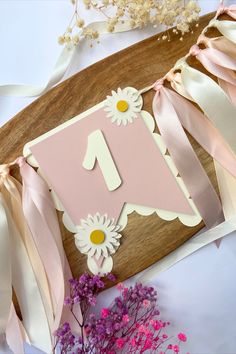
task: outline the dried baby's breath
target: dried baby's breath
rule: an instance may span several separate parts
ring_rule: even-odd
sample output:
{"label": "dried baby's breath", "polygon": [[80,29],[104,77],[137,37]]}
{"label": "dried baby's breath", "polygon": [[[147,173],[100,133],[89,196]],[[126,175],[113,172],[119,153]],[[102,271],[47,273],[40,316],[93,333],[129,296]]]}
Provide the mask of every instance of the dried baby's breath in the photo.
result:
{"label": "dried baby's breath", "polygon": [[[125,0],[80,0],[70,0],[74,8],[74,12],[71,20],[65,32],[58,40],[60,44],[72,44],[77,45],[82,37],[88,38],[91,40],[97,40],[99,36],[99,32],[91,27],[86,27],[85,22],[79,15],[79,5],[83,3],[86,8],[90,11],[98,11],[103,15],[106,22],[108,32],[114,32],[118,22],[127,21],[131,28],[143,28],[149,25],[155,27],[160,24],[165,26],[167,29],[176,26],[172,33],[181,35],[180,40],[183,40],[183,36],[185,33],[192,32],[191,24],[198,21],[199,18],[200,8],[196,0],[135,0],[131,1]],[[169,39],[169,33],[161,36],[163,40]]]}

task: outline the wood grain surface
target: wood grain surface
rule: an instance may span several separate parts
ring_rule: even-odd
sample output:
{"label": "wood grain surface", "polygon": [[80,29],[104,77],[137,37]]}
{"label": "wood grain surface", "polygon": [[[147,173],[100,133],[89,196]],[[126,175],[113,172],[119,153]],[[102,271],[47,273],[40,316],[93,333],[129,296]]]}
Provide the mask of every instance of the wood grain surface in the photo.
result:
{"label": "wood grain surface", "polygon": [[[209,14],[200,19],[199,27],[195,29],[193,34],[186,35],[182,43],[176,35],[171,35],[170,42],[156,40],[160,35],[149,38],[115,54],[89,67],[60,84],[38,99],[8,122],[0,131],[0,162],[5,163],[13,160],[22,153],[23,146],[29,141],[55,127],[87,109],[104,99],[113,88],[131,86],[139,89],[150,84],[160,78],[174,65],[176,61],[187,53],[189,49],[195,42],[199,34],[213,16]],[[128,224],[123,232],[122,243],[118,251],[114,256],[114,272],[118,277],[117,281],[121,281],[146,268],[156,262],[190,238],[203,227],[203,222],[195,227],[186,227],[177,220],[169,222],[161,220],[156,214],[146,217],[134,213],[129,216]],[[64,245],[73,274],[77,276],[87,269],[86,256],[82,255],[75,247],[73,235],[64,228],[61,222],[61,214],[58,212]],[[216,179],[211,158],[199,146],[194,140],[190,138],[195,150],[207,172],[214,186],[216,187]],[[144,97],[144,109],[151,112],[151,104],[154,92],[148,92]],[[202,70],[199,64],[193,59],[192,65]],[[13,171],[17,179],[17,171]]]}

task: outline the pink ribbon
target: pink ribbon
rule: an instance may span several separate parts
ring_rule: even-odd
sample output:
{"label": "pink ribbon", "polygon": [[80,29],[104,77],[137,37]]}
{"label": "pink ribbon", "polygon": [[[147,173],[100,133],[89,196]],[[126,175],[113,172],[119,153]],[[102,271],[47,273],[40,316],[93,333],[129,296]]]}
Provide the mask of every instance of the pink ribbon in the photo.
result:
{"label": "pink ribbon", "polygon": [[[27,164],[24,158],[20,157],[15,162],[19,165],[23,186],[22,200],[24,215],[31,231],[47,274],[50,286],[55,302],[55,313],[54,326],[53,330],[57,329],[61,321],[69,321],[73,330],[77,333],[78,327],[73,317],[67,308],[63,307],[65,295],[69,295],[69,288],[68,281],[72,276],[68,261],[65,255],[63,246],[57,217],[55,207],[53,203],[49,189],[46,183],[31,166]],[[81,320],[81,313],[79,308],[77,316]]]}
{"label": "pink ribbon", "polygon": [[12,303],[9,320],[8,325],[6,331],[6,336],[7,342],[10,347],[13,351],[13,353],[17,353],[17,351],[20,353],[24,353],[24,341],[26,340],[23,326],[16,313],[15,310],[13,303]]}
{"label": "pink ribbon", "polygon": [[[52,316],[54,320],[51,329],[52,333],[59,325],[61,320],[70,322],[73,330],[77,327],[69,309],[63,307],[64,295],[69,295],[69,290],[67,284],[69,279],[72,277],[68,262],[65,256],[55,209],[48,187],[42,178],[36,173],[32,167],[27,164],[24,158],[19,158],[11,164],[0,166],[0,175],[4,184],[4,195],[9,203],[9,205],[18,206],[11,209],[12,216],[19,232],[24,230],[24,224],[26,221],[31,231],[32,237],[47,274],[49,291],[52,295],[54,308]],[[11,315],[6,328],[7,342],[5,341],[4,331],[0,342],[0,346],[7,346],[7,343],[14,352],[18,350],[23,353],[23,340],[27,338],[25,330],[18,319],[14,311],[13,305]],[[17,181],[9,175],[10,167],[15,164],[19,165],[23,183],[23,190]],[[23,240],[28,251],[28,242],[23,232]],[[24,313],[24,320],[30,323],[30,319],[25,317],[28,315]],[[40,269],[37,268],[33,270],[37,275]],[[81,316],[80,310],[77,306],[78,316]],[[29,248],[30,254],[32,256],[32,248]],[[8,300],[11,301],[11,293]],[[22,195],[22,206],[21,203],[21,193]],[[21,213],[22,207],[24,211]],[[34,265],[37,265],[37,261]]]}
{"label": "pink ribbon", "polygon": [[[192,46],[189,53],[197,58],[205,68],[208,71],[217,77],[220,85],[229,96],[236,105],[236,75],[234,71],[236,70],[236,59],[232,56],[230,56],[219,50],[209,45],[212,42],[214,42],[214,40],[209,39],[202,35],[199,37],[198,44],[203,43],[209,47],[204,49],[200,49],[198,45]],[[230,46],[229,41],[226,40]],[[225,40],[224,43],[225,46]],[[219,42],[218,45],[219,48]]]}
{"label": "pink ribbon", "polygon": [[216,18],[223,14],[226,14],[230,16],[231,18],[236,19],[236,5],[234,5],[234,4],[227,7],[223,5],[223,2],[219,7],[216,13]]}
{"label": "pink ribbon", "polygon": [[[216,154],[215,146],[212,146],[210,136],[216,133],[213,126],[206,124],[206,119],[203,114],[184,98],[164,87],[160,81],[155,85],[156,92],[153,101],[153,111],[156,122],[166,145],[183,180],[186,185],[191,196],[207,227],[210,228],[220,223],[224,220],[221,204],[217,195],[206,173],[196,155],[186,135],[182,126],[184,126],[192,135],[212,156]],[[219,145],[216,152],[220,153],[219,159],[224,162],[223,154],[219,152]]]}
{"label": "pink ribbon", "polygon": [[64,259],[62,251],[63,249],[55,208],[51,199],[49,190],[46,184],[38,174],[26,163],[24,158],[18,158],[16,162],[19,166],[23,184],[22,201],[23,209],[26,220],[30,229],[47,274],[53,297],[55,310],[54,329],[55,329],[59,326],[62,314],[65,290],[64,269]]}

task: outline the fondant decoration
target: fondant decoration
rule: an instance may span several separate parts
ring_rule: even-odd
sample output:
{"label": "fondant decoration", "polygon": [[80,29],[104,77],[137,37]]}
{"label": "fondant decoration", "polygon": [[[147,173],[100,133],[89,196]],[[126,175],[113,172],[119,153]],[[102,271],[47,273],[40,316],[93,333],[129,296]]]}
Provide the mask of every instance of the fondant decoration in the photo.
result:
{"label": "fondant decoration", "polygon": [[112,90],[112,96],[107,96],[107,100],[105,102],[105,111],[108,111],[107,115],[111,120],[112,123],[116,123],[118,125],[126,125],[133,122],[136,117],[137,119],[137,113],[141,111],[142,105],[143,104],[142,97],[137,90],[136,90],[129,87],[124,89],[118,88],[117,92]]}
{"label": "fondant decoration", "polygon": [[120,230],[120,226],[114,224],[114,219],[110,219],[105,215],[101,216],[97,213],[93,216],[89,215],[86,220],[81,220],[81,225],[77,227],[77,232],[75,235],[75,243],[80,252],[86,254],[88,257],[88,265],[89,269],[93,272],[94,268],[97,268],[96,273],[100,272],[105,273],[110,272],[112,269],[113,262],[110,256],[115,253],[120,244],[119,240],[122,235],[117,232]]}

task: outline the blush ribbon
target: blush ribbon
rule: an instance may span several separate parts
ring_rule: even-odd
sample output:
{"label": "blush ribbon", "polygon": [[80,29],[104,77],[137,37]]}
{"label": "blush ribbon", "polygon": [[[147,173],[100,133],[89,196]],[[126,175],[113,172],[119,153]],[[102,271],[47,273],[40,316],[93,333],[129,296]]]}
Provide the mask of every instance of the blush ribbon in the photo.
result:
{"label": "blush ribbon", "polygon": [[1,278],[0,287],[0,299],[1,297],[0,306],[0,348],[3,352],[7,347],[5,334],[10,314],[11,305],[12,301],[12,280],[11,257],[11,247],[9,235],[8,224],[5,208],[3,202],[3,198],[0,193],[0,280]]}
{"label": "blush ribbon", "polygon": [[[72,276],[68,262],[64,250],[56,212],[49,189],[46,183],[32,167],[27,163],[22,156],[15,161],[19,166],[23,185],[22,202],[24,214],[30,229],[48,278],[49,284],[51,291],[53,307],[54,319],[51,329],[52,332],[57,329],[62,319],[71,322],[71,328],[78,332],[77,326],[73,318],[68,309],[64,308],[64,296],[68,295],[69,289],[68,281]],[[78,309],[77,317],[81,320],[81,314]]]}
{"label": "blush ribbon", "polygon": [[209,23],[206,29],[209,28],[213,27],[217,28],[220,33],[228,39],[234,43],[236,43],[236,22],[227,20],[218,20],[215,18],[209,22]]}
{"label": "blush ribbon", "polygon": [[[231,151],[231,167],[234,169],[235,163],[232,158],[235,155],[236,149],[235,135],[236,125],[235,91],[235,58],[236,49],[234,43],[225,37],[220,37],[212,39],[208,39],[203,35],[201,35],[197,44],[204,43],[207,48],[202,50],[197,46],[193,46],[190,51],[190,55],[195,55],[206,69],[218,78],[220,87],[211,79],[206,75],[197,70],[192,68],[186,63],[186,59],[189,55],[177,62],[174,68],[167,77],[171,83],[171,86],[182,96],[192,101],[197,103],[214,126],[218,130],[219,134],[224,140],[228,150]],[[233,170],[229,171],[229,160],[226,164],[218,161],[217,155],[213,156],[220,190],[225,218],[228,219],[234,215],[236,207],[232,197],[232,193],[236,193],[235,174]],[[217,140],[219,141],[219,135],[217,139],[212,137],[213,149]],[[175,69],[180,69],[180,72],[175,73]]]}
{"label": "blush ribbon", "polygon": [[[198,42],[204,44],[208,50],[207,56],[211,50],[211,54],[208,58],[210,65],[206,65],[206,62],[197,56],[206,69],[217,77],[220,86],[228,95],[235,106],[236,106],[236,77],[235,73],[236,67],[236,63],[235,59],[236,55],[236,45],[224,37],[212,38],[208,38],[204,36],[200,36]],[[219,188],[223,207],[224,215],[227,220],[234,216],[236,211],[236,202],[234,197],[236,194],[236,179],[227,169],[220,165],[218,161],[214,161]],[[205,55],[205,50],[201,51],[202,55]],[[212,56],[213,52],[218,56]]]}
{"label": "blush ribbon", "polygon": [[[18,320],[13,310],[7,306],[8,312],[5,317],[5,321],[9,321],[5,330],[2,329],[2,335],[6,331],[8,344],[14,349],[18,347],[15,352],[19,351],[28,335],[32,343],[37,343],[43,349],[49,350],[52,346],[51,341],[51,336],[44,302],[44,298],[38,282],[42,279],[40,273],[43,268],[38,267],[39,275],[35,266],[38,262],[37,257],[33,265],[31,263],[32,255],[36,255],[33,248],[30,257],[30,245],[28,241],[28,229],[23,217],[22,209],[20,206],[21,201],[17,183],[14,178],[9,175],[9,166],[3,164],[0,168],[1,196],[1,218],[5,213],[4,225],[1,225],[1,232],[7,229],[8,239],[10,247],[4,248],[6,255],[10,261],[10,269],[9,263],[5,262],[5,266],[1,270],[1,278],[0,287],[5,286],[2,280],[3,274],[7,274],[8,280],[7,284],[11,283],[15,291],[22,315],[25,330],[22,330],[22,325],[18,324]],[[8,304],[12,297],[9,292]],[[18,331],[20,337],[16,337]],[[5,231],[5,240],[7,235]]]}
{"label": "blush ribbon", "polygon": [[[7,344],[16,353],[22,348],[20,352],[24,353],[24,342],[28,342],[46,352],[50,352],[52,348],[52,332],[59,326],[61,319],[70,321],[69,311],[63,309],[63,301],[68,289],[65,283],[72,276],[63,249],[59,227],[54,206],[50,197],[50,193],[46,184],[36,172],[26,162],[23,158],[18,158],[14,163],[0,166],[0,188],[1,192],[0,205],[0,249],[1,255],[0,280],[1,307],[0,338],[0,348],[6,348]],[[16,293],[23,319],[23,324],[19,321],[12,304],[12,284]],[[9,175],[10,165],[19,165],[23,184],[23,191],[19,182]],[[72,320],[72,328],[76,326]]]}
{"label": "blush ribbon", "polygon": [[[227,54],[218,49],[214,48],[214,39],[207,38],[204,36],[200,36],[198,43],[203,43],[208,47],[201,50],[198,45],[194,45],[190,50],[190,54],[196,57],[199,61],[204,66],[206,70],[218,78],[218,81],[220,85],[229,96],[232,100],[236,101],[236,75],[234,71],[236,70],[236,61],[234,57]],[[223,37],[218,38],[218,47],[220,47],[222,41],[223,47],[228,47],[230,42]]]}
{"label": "blush ribbon", "polygon": [[33,238],[46,272],[51,289],[52,299],[55,316],[54,321],[54,330],[58,327],[62,314],[65,291],[64,276],[64,258],[61,253],[63,248],[60,233],[59,227],[56,216],[56,212],[52,201],[50,197],[50,193],[46,184],[38,174],[27,164],[23,158],[17,160],[20,167],[20,173],[22,177],[23,187],[22,203],[25,216],[32,234]]}
{"label": "blush ribbon", "polygon": [[[51,337],[45,310],[35,275],[33,270],[25,247],[14,222],[12,218],[11,212],[8,207],[2,195],[1,200],[1,216],[5,214],[6,218],[4,227],[7,231],[10,247],[5,247],[4,250],[10,262],[4,264],[3,268],[1,268],[1,281],[0,285],[1,301],[5,285],[3,281],[2,283],[3,274],[8,277],[7,284],[11,283],[15,291],[23,319],[23,323],[25,330],[29,335],[31,343],[36,343],[43,349],[49,350],[51,347]],[[8,324],[10,313],[9,303],[12,298],[11,294],[5,292],[5,296],[3,298],[3,304],[7,305],[7,313],[5,310],[4,323],[6,327],[1,329],[3,337],[6,332],[7,343],[12,344],[11,349],[16,348],[16,354],[23,347],[23,343],[26,339],[22,331],[20,329],[20,337],[16,338],[17,332],[13,331],[14,328],[18,327],[18,320],[15,315],[12,319],[13,323],[11,323],[12,327],[8,329]],[[1,225],[1,237],[2,233],[3,225]]]}
{"label": "blush ribbon", "polygon": [[229,235],[236,230],[236,216],[234,216],[213,228],[202,233],[192,238],[187,241],[181,246],[163,258],[155,264],[146,270],[137,280],[139,282],[145,283],[149,282],[152,277],[157,275],[164,271],[165,271],[180,261],[207,245],[213,242],[218,242],[220,239]]}
{"label": "blush ribbon", "polygon": [[[197,208],[207,227],[211,228],[224,220],[221,204],[217,195],[205,171],[197,157],[184,131],[183,127],[188,130],[191,135],[212,155],[217,155],[220,161],[225,164],[224,153],[228,151],[220,139],[213,148],[210,137],[214,137],[217,133],[212,125],[208,123],[205,117],[189,102],[170,90],[159,84],[155,87],[156,91],[153,101],[153,110],[154,116],[166,146],[169,151],[172,158]],[[235,158],[229,152],[227,164],[231,169],[231,163]],[[236,165],[232,172],[236,175]]]}
{"label": "blush ribbon", "polygon": [[236,108],[232,103],[227,95],[219,85],[209,77],[201,72],[189,66],[186,62],[185,57],[176,63],[174,70],[180,70],[181,72],[178,76],[178,82],[171,78],[171,85],[178,93],[195,102],[196,102],[215,127],[220,133],[234,153],[236,153],[236,141],[235,137],[236,121]]}
{"label": "blush ribbon", "polygon": [[222,4],[224,3],[221,3],[216,13],[216,17],[218,17],[223,14],[227,14],[228,15],[232,18],[236,20],[236,5],[233,4],[227,7]]}

